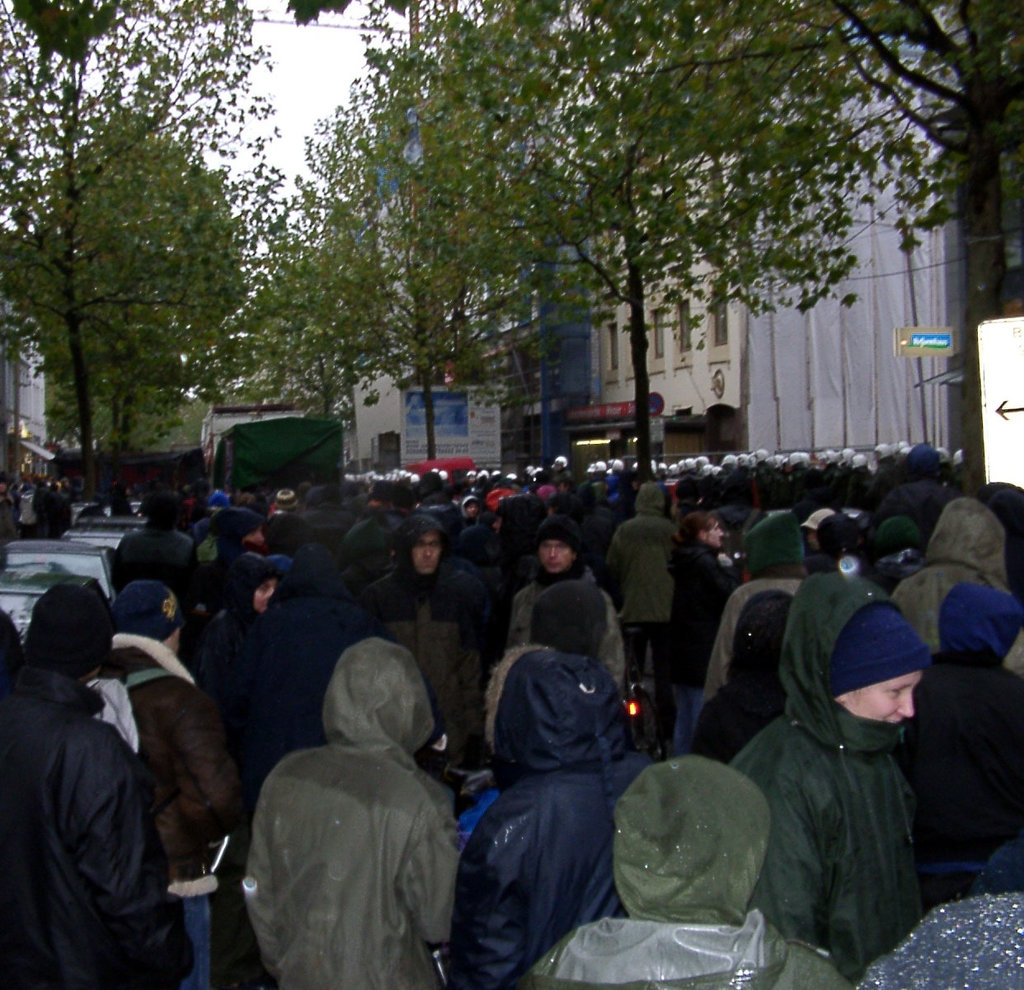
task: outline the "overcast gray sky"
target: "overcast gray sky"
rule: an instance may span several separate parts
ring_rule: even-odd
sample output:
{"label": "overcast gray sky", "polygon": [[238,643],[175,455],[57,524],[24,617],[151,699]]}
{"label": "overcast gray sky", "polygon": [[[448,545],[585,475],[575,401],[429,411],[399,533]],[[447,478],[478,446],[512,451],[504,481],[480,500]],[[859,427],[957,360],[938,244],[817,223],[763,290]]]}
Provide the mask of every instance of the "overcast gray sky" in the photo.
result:
{"label": "overcast gray sky", "polygon": [[287,0],[247,0],[255,16],[254,41],[269,51],[273,67],[272,71],[261,73],[253,79],[257,91],[272,98],[277,110],[275,122],[281,136],[272,143],[268,152],[271,163],[279,168],[290,181],[299,173],[304,173],[304,138],[312,135],[316,121],[330,115],[336,107],[346,101],[350,85],[364,68],[360,20],[365,8],[358,2],[353,2],[344,16],[324,14],[317,23],[299,27],[287,9]]}

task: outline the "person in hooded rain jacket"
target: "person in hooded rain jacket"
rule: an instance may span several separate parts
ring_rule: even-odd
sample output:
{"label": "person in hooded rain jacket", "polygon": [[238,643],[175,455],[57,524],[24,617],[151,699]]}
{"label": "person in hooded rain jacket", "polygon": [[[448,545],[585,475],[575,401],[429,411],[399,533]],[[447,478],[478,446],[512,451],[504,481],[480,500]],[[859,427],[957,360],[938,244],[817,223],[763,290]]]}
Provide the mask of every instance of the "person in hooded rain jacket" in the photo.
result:
{"label": "person in hooded rain jacket", "polygon": [[450,987],[457,990],[510,990],[537,958],[577,925],[622,912],[613,882],[611,858],[614,802],[650,760],[628,750],[618,689],[607,669],[593,658],[540,648],[526,651],[506,670],[494,722],[494,750],[499,759],[517,762],[521,775],[486,811],[469,838],[459,866],[452,926]]}
{"label": "person in hooded rain jacket", "polygon": [[[942,601],[955,584],[965,582],[986,585],[1001,591],[1010,591],[1005,560],[1006,532],[994,513],[975,497],[960,497],[945,505],[926,548],[924,568],[899,583],[891,598],[933,653],[940,651],[939,616]],[[1005,658],[1003,664],[1018,674],[1024,672],[1024,637],[1017,640]]]}
{"label": "person in hooded rain jacket", "polygon": [[265,611],[281,577],[281,571],[266,558],[258,554],[247,552],[238,557],[228,568],[223,595],[223,607],[203,632],[195,658],[196,682],[215,702],[223,714],[227,685],[232,667],[246,635],[258,616]]}
{"label": "person in hooded rain jacket", "polygon": [[636,516],[620,525],[613,536],[607,559],[609,570],[622,589],[624,597],[620,618],[623,624],[638,627],[633,644],[639,666],[643,668],[648,644],[650,644],[658,719],[663,740],[670,741],[675,720],[675,703],[672,687],[671,668],[673,652],[669,626],[673,597],[673,581],[668,569],[675,528],[666,511],[669,499],[657,482],[646,482],[640,486],[635,502]]}
{"label": "person in hooded rain jacket", "polygon": [[941,649],[914,692],[916,717],[908,723],[905,744],[898,754],[917,801],[914,825],[915,850],[925,908],[963,895],[996,850],[1024,829],[1024,681],[1000,665],[1005,654],[1017,637],[1024,623],[1024,608],[1012,594],[972,583],[960,583],[945,596],[940,612]]}
{"label": "person in hooded rain jacket", "polygon": [[1016,486],[1008,485],[993,493],[986,503],[1002,524],[1005,531],[1005,554],[1008,582],[1012,592],[1024,605],[1024,492]]}
{"label": "person in hooded rain jacket", "polygon": [[325,546],[313,543],[300,548],[289,571],[276,590],[274,607],[258,618],[250,630],[235,661],[228,686],[225,720],[230,739],[240,740],[240,767],[245,808],[253,810],[265,777],[282,757],[296,749],[319,745],[325,742],[320,709],[337,658],[347,647],[370,636],[387,636],[384,627],[357,605],[347,590],[333,556]]}
{"label": "person in hooded rain jacket", "polygon": [[248,862],[247,903],[266,967],[286,990],[341,988],[416,990],[437,986],[429,946],[448,938],[458,854],[450,799],[442,787],[417,767],[413,754],[430,737],[434,722],[424,682],[409,651],[396,644],[372,637],[348,648],[337,662],[322,704],[326,746],[290,754],[276,766],[265,782],[254,817],[252,846]]}
{"label": "person in hooded rain jacket", "polygon": [[939,906],[930,912],[914,930],[893,952],[874,961],[858,986],[860,990],[907,990],[911,988],[941,988],[945,990],[1019,990],[1024,984],[1024,959],[1022,955],[1020,934],[1024,912],[1024,898],[1019,891],[998,896],[973,896]]}
{"label": "person in hooded rain jacket", "polygon": [[[248,551],[235,559],[228,569],[223,598],[224,607],[212,620],[203,633],[195,661],[198,685],[211,696],[223,716],[226,710],[231,676],[238,653],[250,628],[269,605],[282,573],[268,558]],[[247,916],[241,887],[250,840],[249,816],[244,816],[232,833],[218,869],[219,887],[211,896],[211,978],[214,986],[230,986],[250,980],[258,980],[263,974],[256,938]],[[240,763],[241,734],[228,738],[229,752]]]}
{"label": "person in hooded rain jacket", "polygon": [[840,990],[851,986],[823,956],[802,945],[786,942],[757,909],[747,910],[768,844],[769,808],[759,789],[738,771],[699,756],[684,756],[646,768],[615,805],[614,880],[629,917],[603,919],[578,928],[542,957],[519,983],[519,990],[602,990],[623,985],[651,990],[694,988],[717,990],[740,985],[761,990]]}
{"label": "person in hooded rain jacket", "polygon": [[412,653],[436,695],[448,737],[448,752],[453,763],[478,764],[482,745],[483,719],[479,634],[483,627],[487,592],[480,580],[456,568],[447,560],[449,535],[437,515],[417,510],[403,521],[394,533],[395,568],[391,573],[366,587],[359,600],[365,610],[386,627],[393,637]]}
{"label": "person in hooded rain jacket", "polygon": [[901,735],[900,721],[913,715],[912,691],[931,659],[927,648],[876,584],[837,573],[809,576],[794,596],[784,638],[779,673],[787,696],[785,714],[756,735],[731,763],[761,787],[771,807],[772,826],[765,863],[752,902],[783,935],[829,951],[841,973],[855,982],[872,959],[892,949],[920,918],[921,908],[912,847],[913,796],[892,755]]}

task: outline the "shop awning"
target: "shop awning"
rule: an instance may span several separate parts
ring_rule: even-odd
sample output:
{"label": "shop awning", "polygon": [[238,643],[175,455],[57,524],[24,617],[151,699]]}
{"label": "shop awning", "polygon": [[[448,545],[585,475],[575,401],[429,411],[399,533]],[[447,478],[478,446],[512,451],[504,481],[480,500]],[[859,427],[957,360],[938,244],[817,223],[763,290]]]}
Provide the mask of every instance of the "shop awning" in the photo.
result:
{"label": "shop awning", "polygon": [[55,453],[35,442],[24,438],[18,438],[18,443],[23,447],[36,456],[44,460],[49,461],[54,459],[56,455]]}

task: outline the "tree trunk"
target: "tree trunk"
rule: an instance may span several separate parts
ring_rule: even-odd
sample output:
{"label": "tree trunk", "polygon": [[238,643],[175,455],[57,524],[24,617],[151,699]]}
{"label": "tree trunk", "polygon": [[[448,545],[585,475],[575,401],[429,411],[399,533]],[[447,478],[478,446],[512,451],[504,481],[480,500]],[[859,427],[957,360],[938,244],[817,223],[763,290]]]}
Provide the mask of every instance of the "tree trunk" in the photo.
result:
{"label": "tree trunk", "polygon": [[81,442],[83,481],[83,498],[87,501],[91,500],[96,490],[96,476],[93,446],[93,428],[88,374],[81,337],[80,319],[77,312],[73,310],[65,314],[68,337],[68,343],[72,366]]}
{"label": "tree trunk", "polygon": [[1002,227],[1002,192],[999,149],[990,129],[984,123],[971,129],[968,138],[968,170],[965,192],[964,223],[967,248],[967,280],[963,351],[964,378],[962,388],[961,418],[965,467],[964,474],[964,491],[973,495],[985,482],[985,463],[978,326],[981,322],[1001,316],[1001,292],[1006,269],[1005,248]]}
{"label": "tree trunk", "polygon": [[63,314],[71,360],[81,443],[83,479],[83,496],[88,502],[96,492],[96,474],[93,447],[93,429],[89,378],[82,338],[82,322],[77,296],[76,271],[79,261],[77,250],[77,222],[81,196],[76,148],[80,125],[79,120],[80,79],[75,75],[65,83],[63,90],[62,127],[62,147],[65,206],[65,214],[61,229],[62,244]]}
{"label": "tree trunk", "polygon": [[423,391],[427,450],[427,459],[432,460],[436,458],[435,417],[432,389],[432,377],[430,369],[420,373],[420,383]]}
{"label": "tree trunk", "polygon": [[646,332],[644,301],[644,283],[642,271],[632,260],[626,263],[629,295],[629,332],[631,356],[634,374],[635,423],[637,438],[636,455],[637,459],[636,469],[640,483],[652,479],[650,446],[649,379],[647,364],[648,342]]}

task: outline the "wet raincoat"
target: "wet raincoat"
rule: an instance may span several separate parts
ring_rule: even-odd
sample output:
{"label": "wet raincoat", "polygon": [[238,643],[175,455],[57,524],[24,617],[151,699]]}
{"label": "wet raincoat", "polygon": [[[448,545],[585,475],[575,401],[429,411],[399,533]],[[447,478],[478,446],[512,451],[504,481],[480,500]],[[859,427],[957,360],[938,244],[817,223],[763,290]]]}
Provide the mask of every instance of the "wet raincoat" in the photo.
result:
{"label": "wet raincoat", "polygon": [[752,901],[784,935],[830,951],[842,975],[856,981],[873,959],[892,949],[920,918],[921,908],[911,841],[913,794],[891,755],[901,735],[900,725],[853,716],[833,700],[829,684],[829,663],[838,634],[854,613],[867,604],[886,600],[883,591],[869,582],[835,573],[809,576],[793,599],[782,650],[779,674],[787,695],[785,715],[769,725],[744,748],[732,764],[761,787],[770,804],[772,820],[768,854]]}
{"label": "wet raincoat", "polygon": [[575,926],[622,911],[612,878],[613,804],[649,760],[634,752],[628,752],[618,689],[604,666],[590,658],[540,649],[522,655],[507,669],[495,720],[494,747],[499,759],[516,762],[522,774],[486,811],[470,837],[459,866],[451,945],[453,990],[510,990],[534,961]]}
{"label": "wet raincoat", "polygon": [[624,597],[621,618],[624,623],[663,623],[669,620],[672,605],[673,581],[667,569],[675,527],[665,514],[666,495],[656,482],[645,482],[639,489],[635,503],[636,515],[618,528],[613,536],[607,557],[607,564],[613,576],[622,588]]}
{"label": "wet raincoat", "polygon": [[[950,502],[942,512],[926,550],[926,565],[920,571],[901,582],[893,593],[893,600],[933,653],[940,649],[938,626],[939,609],[946,595],[956,583],[967,582],[984,585],[1010,593],[1005,554],[1007,535],[997,516],[976,498],[963,497]],[[1005,657],[1003,665],[1015,673],[1024,676],[1024,633],[1021,633]]]}
{"label": "wet raincoat", "polygon": [[580,927],[543,956],[518,985],[519,990],[599,990],[614,987],[634,990],[748,988],[756,990],[839,990],[851,987],[826,958],[804,946],[787,943],[758,911],[746,911],[769,841],[769,813],[765,799],[751,782],[734,770],[701,757],[689,756],[647,768],[633,783],[615,807],[614,881],[630,918],[608,918]]}
{"label": "wet raincoat", "polygon": [[447,939],[458,855],[451,804],[442,787],[417,768],[413,755],[433,731],[433,717],[421,674],[407,649],[373,637],[346,649],[335,668],[322,707],[327,746],[289,754],[270,774],[263,787],[255,815],[248,867],[250,891],[247,903],[265,964],[284,990],[335,988],[419,990],[436,986],[428,944]]}
{"label": "wet raincoat", "polygon": [[938,618],[942,601],[955,584],[962,582],[986,585],[1002,591],[1009,591],[1004,553],[1006,533],[993,512],[975,498],[964,497],[955,500],[946,506],[927,545],[925,567],[901,581],[892,594],[892,599],[934,654],[940,650]]}

